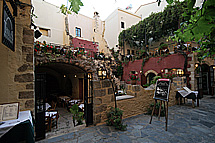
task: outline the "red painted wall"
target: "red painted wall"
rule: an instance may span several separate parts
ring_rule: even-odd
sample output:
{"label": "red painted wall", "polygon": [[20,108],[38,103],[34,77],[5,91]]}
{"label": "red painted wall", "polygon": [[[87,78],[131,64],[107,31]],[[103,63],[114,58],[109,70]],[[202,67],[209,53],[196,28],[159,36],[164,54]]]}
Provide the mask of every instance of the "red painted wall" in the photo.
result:
{"label": "red painted wall", "polygon": [[98,48],[97,50],[98,45],[90,41],[85,40],[76,38],[74,38],[73,37],[72,42],[74,46],[74,48],[78,47],[83,48],[85,48],[85,50],[91,53],[91,57],[94,57],[94,53],[98,52]]}
{"label": "red painted wall", "polygon": [[[185,59],[183,55],[179,54],[171,54],[173,55],[169,55],[166,57],[153,57],[148,60],[145,64],[143,68],[142,74],[144,74],[149,70],[153,70],[158,73],[161,73],[161,70],[167,68],[179,68],[183,69],[184,67],[184,63]],[[130,83],[130,81],[128,81],[129,73],[131,71],[138,71],[138,75],[140,80],[141,80],[141,76],[140,73],[142,65],[142,58],[141,60],[137,60],[133,62],[130,61],[127,66],[124,66],[123,80],[127,82],[128,83]],[[141,81],[138,81],[137,84],[141,84]],[[159,64],[158,62],[159,60]],[[161,58],[163,59],[160,59]]]}

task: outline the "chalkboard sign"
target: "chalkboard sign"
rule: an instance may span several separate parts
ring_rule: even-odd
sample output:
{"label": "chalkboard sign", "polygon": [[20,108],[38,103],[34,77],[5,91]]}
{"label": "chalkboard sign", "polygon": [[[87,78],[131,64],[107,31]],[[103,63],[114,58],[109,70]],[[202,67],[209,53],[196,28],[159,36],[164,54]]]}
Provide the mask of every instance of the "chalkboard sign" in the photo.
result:
{"label": "chalkboard sign", "polygon": [[158,79],[156,84],[156,88],[155,90],[154,97],[152,98],[165,101],[168,101],[169,95],[170,84],[171,80],[169,79]]}

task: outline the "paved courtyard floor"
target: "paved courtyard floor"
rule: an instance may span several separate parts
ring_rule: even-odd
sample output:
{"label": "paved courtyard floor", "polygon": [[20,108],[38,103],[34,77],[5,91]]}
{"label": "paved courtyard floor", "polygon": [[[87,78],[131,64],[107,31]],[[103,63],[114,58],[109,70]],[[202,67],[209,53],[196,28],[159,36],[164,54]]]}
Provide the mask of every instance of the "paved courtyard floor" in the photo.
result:
{"label": "paved courtyard floor", "polygon": [[[165,131],[165,122],[158,121],[157,117],[153,117],[152,124],[149,125],[150,115],[145,115],[143,114],[122,120],[127,124],[127,131],[120,131],[116,130],[112,127],[104,125],[90,127],[74,132],[66,134],[56,137],[40,141],[40,143],[50,143],[54,142],[71,143],[95,143],[93,142],[101,143],[105,142],[122,143],[177,143],[179,142],[184,143],[215,143],[215,97],[209,96],[204,96],[204,98],[200,100],[200,107],[192,108],[191,103],[183,105],[176,105],[169,108],[168,129],[169,130]],[[164,116],[160,120],[165,121]]]}

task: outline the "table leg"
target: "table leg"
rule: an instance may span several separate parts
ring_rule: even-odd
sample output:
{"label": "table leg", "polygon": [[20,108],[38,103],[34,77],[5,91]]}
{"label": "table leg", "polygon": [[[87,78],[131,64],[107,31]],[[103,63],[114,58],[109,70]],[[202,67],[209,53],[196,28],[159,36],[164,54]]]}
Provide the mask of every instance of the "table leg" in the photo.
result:
{"label": "table leg", "polygon": [[197,99],[197,107],[199,107],[199,99]]}
{"label": "table leg", "polygon": [[195,106],[193,98],[192,101],[192,106],[194,109]]}

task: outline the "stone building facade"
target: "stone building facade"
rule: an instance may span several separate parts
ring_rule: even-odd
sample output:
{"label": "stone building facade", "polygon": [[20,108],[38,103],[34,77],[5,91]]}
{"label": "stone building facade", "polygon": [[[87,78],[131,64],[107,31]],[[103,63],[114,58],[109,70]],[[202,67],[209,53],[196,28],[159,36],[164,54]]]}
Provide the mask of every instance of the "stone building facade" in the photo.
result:
{"label": "stone building facade", "polygon": [[[31,21],[31,16],[30,18],[31,10],[31,0],[20,0],[24,3],[22,7],[17,6],[17,16],[13,16],[15,21],[15,50],[13,51],[6,46],[2,43],[2,33],[0,36],[0,62],[1,71],[0,78],[0,103],[19,102],[20,104],[20,110],[32,110],[33,112],[34,106],[34,84],[33,53],[34,31],[30,29]],[[0,14],[2,18],[3,12],[3,0],[0,0]],[[6,2],[7,6],[8,6],[11,13],[13,15],[13,10],[9,2]],[[0,31],[2,31],[3,22],[1,18],[0,25]]]}

